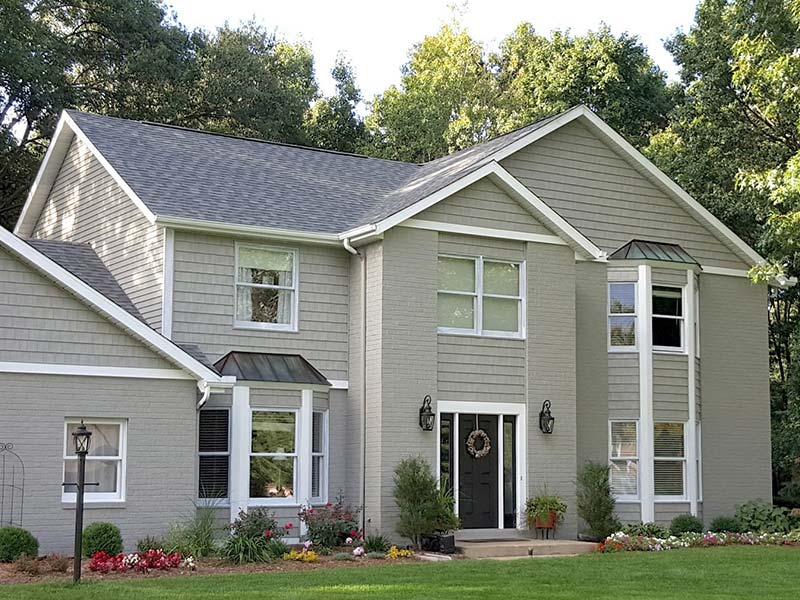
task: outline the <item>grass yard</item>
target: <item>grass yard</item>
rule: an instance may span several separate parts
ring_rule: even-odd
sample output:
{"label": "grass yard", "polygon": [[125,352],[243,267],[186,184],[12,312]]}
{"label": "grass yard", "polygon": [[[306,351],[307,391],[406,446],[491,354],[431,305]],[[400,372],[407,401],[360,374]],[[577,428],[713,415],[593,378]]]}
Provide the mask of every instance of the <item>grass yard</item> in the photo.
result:
{"label": "grass yard", "polygon": [[678,550],[660,553],[633,553],[496,561],[463,560],[444,563],[388,564],[372,567],[255,574],[114,579],[109,581],[86,583],[77,588],[64,584],[38,585],[34,584],[0,587],[0,598],[19,600],[88,600],[112,598],[116,600],[188,599],[265,599],[298,600],[355,598],[360,599],[424,599],[485,600],[515,598],[577,599],[648,598],[658,599],[675,598],[721,599],[742,598],[797,599],[800,595],[800,548],[778,547],[727,547],[723,548]]}

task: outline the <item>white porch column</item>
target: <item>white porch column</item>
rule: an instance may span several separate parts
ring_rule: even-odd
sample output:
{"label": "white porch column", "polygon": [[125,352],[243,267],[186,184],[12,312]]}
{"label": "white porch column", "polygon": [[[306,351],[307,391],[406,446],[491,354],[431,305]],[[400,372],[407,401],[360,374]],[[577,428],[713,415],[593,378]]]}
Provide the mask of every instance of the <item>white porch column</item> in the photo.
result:
{"label": "white porch column", "polygon": [[[298,453],[299,459],[299,469],[297,497],[299,502],[309,503],[312,496],[312,455],[313,447],[312,443],[313,413],[313,390],[303,388],[301,396],[301,405],[299,413],[300,424]],[[307,526],[301,522],[300,534],[305,535]]]}
{"label": "white porch column", "polygon": [[234,521],[241,510],[246,510],[249,498],[249,451],[251,423],[250,398],[250,390],[249,386],[235,385],[232,394],[230,460],[230,488],[229,492],[230,506],[230,522]]}
{"label": "white porch column", "polygon": [[697,312],[695,291],[696,287],[695,274],[693,270],[687,270],[686,305],[684,322],[686,329],[686,340],[688,367],[688,416],[686,440],[687,476],[687,494],[689,501],[691,515],[698,516],[698,499],[699,495],[697,465],[698,467],[696,392],[696,320]]}
{"label": "white porch column", "polygon": [[639,438],[639,475],[641,516],[642,522],[653,522],[655,518],[654,502],[653,425],[653,383],[652,322],[651,267],[647,265],[638,265],[637,305],[637,344],[639,351],[639,377],[640,399]]}

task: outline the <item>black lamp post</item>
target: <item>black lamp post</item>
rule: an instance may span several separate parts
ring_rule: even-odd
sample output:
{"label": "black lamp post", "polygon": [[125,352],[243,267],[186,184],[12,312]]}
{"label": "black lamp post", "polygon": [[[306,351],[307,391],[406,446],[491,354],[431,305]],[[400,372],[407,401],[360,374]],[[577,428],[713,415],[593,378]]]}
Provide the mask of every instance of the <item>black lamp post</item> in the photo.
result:
{"label": "black lamp post", "polygon": [[423,431],[433,431],[435,420],[435,414],[431,407],[431,402],[432,400],[430,395],[425,395],[422,405],[419,410],[419,425]]}
{"label": "black lamp post", "polygon": [[73,434],[74,449],[78,459],[77,483],[64,484],[76,486],[76,503],[74,553],[73,576],[73,583],[79,583],[81,576],[82,535],[83,523],[84,493],[85,484],[86,455],[89,451],[92,432],[87,429],[82,420],[80,425]]}
{"label": "black lamp post", "polygon": [[551,414],[550,408],[552,403],[548,400],[543,401],[542,409],[539,414],[539,427],[543,434],[552,434],[554,425],[555,418]]}

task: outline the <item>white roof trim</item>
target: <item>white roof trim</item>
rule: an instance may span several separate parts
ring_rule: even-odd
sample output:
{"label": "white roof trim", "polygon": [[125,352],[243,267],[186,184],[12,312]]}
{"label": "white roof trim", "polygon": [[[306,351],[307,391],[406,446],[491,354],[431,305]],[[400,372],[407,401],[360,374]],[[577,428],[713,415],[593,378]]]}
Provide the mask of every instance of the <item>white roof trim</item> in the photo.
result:
{"label": "white roof trim", "polygon": [[492,159],[498,162],[578,118],[583,118],[595,129],[616,146],[678,199],[690,213],[704,225],[718,234],[727,242],[732,250],[748,263],[755,265],[764,264],[765,260],[723,223],[686,192],[591,110],[582,104],[567,111],[549,123],[493,154]]}
{"label": "white roof trim", "polygon": [[70,144],[74,135],[82,142],[147,219],[151,223],[155,223],[156,219],[155,215],[145,204],[99,151],[73,120],[66,111],[62,111],[57,127],[43,162],[38,172],[14,231],[15,234],[25,237],[32,235],[33,231],[68,150]]}
{"label": "white roof trim", "polygon": [[439,190],[423,198],[414,204],[372,225],[365,226],[343,233],[339,237],[343,239],[355,236],[361,231],[369,230],[371,235],[378,235],[395,226],[399,225],[425,210],[487,176],[508,194],[522,203],[540,220],[572,246],[594,259],[604,259],[606,254],[558,214],[496,162],[492,161]]}
{"label": "white roof trim", "polygon": [[234,379],[221,376],[201,363],[186,352],[117,305],[105,296],[12,233],[0,227],[0,245],[7,248],[15,255],[53,279],[64,288],[94,308],[148,346],[186,371],[201,382],[214,386],[232,384]]}
{"label": "white roof trim", "polygon": [[243,235],[268,239],[291,241],[303,243],[340,246],[339,235],[331,233],[308,232],[248,225],[232,224],[178,217],[164,216],[157,216],[154,222],[165,227],[180,230],[185,230],[220,234]]}

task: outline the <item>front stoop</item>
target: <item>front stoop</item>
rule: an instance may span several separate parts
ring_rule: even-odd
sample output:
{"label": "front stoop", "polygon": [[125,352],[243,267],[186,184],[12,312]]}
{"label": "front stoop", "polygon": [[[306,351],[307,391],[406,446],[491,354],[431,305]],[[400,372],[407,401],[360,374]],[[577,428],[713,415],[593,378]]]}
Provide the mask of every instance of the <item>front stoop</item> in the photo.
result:
{"label": "front stoop", "polygon": [[543,540],[521,539],[512,540],[504,539],[487,540],[460,540],[456,548],[467,558],[475,559],[492,558],[514,558],[550,556],[565,556],[591,553],[597,547],[595,543],[570,540]]}

